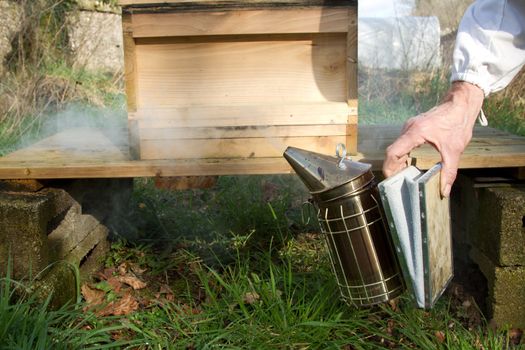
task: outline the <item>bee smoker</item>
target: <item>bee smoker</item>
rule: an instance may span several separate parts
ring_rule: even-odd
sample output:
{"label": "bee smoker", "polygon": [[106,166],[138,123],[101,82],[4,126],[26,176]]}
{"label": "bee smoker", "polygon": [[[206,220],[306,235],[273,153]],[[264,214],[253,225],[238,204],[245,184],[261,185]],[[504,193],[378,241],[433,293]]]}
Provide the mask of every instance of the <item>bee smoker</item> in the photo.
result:
{"label": "bee smoker", "polygon": [[309,190],[314,204],[317,210],[319,223],[326,240],[331,263],[343,300],[348,303],[359,307],[372,305],[385,302],[397,296],[404,290],[404,286],[398,263],[394,253],[393,246],[381,205],[379,195],[370,164],[355,162],[346,157],[346,150],[343,144],[337,144],[336,157],[329,156],[292,147],[288,147],[284,153],[285,158]]}

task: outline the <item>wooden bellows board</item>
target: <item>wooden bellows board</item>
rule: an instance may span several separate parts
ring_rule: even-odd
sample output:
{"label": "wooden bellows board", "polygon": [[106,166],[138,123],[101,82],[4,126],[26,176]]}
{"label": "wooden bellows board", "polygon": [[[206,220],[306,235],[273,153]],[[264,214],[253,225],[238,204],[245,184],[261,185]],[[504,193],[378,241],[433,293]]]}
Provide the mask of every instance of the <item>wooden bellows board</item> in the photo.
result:
{"label": "wooden bellows board", "polygon": [[337,143],[345,143],[350,153],[357,152],[357,2],[348,1],[170,1],[122,0],[126,87],[131,145],[135,158],[143,160],[172,159],[215,159],[276,158],[276,172],[282,171],[282,153],[288,145],[332,155]]}

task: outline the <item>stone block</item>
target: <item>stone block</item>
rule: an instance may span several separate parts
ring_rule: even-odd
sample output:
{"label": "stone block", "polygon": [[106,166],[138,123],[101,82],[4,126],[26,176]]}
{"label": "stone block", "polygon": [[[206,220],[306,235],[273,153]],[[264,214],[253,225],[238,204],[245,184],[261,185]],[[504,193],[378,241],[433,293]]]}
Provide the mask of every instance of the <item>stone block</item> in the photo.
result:
{"label": "stone block", "polygon": [[71,206],[56,228],[48,235],[49,245],[53,254],[53,259],[60,260],[66,258],[96,227],[100,225],[99,221],[91,215],[85,215],[81,214],[81,206],[76,202],[73,206]]}
{"label": "stone block", "polygon": [[472,259],[476,262],[487,279],[488,287],[488,298],[487,302],[488,308],[488,316],[496,326],[502,327],[507,325],[514,328],[525,328],[525,266],[519,266],[501,267],[494,264],[489,257],[488,257],[479,250],[474,248],[471,252]]}
{"label": "stone block", "polygon": [[46,267],[49,262],[49,253],[47,235],[47,224],[54,214],[49,195],[40,193],[22,193],[0,192],[0,221],[2,228],[0,234],[0,273],[6,276],[8,263],[11,262],[11,276],[18,279],[34,275]]}
{"label": "stone block", "polygon": [[111,243],[106,239],[102,239],[91,251],[84,259],[80,267],[80,277],[82,282],[87,281],[92,281],[95,273],[103,268],[107,253],[110,251]]}
{"label": "stone block", "polygon": [[525,265],[525,230],[524,226],[525,210],[525,186],[520,187],[505,187],[483,188],[478,189],[479,193],[479,212],[476,218],[478,222],[476,226],[477,228],[475,232],[470,239],[473,246],[478,248],[498,266],[508,266]]}
{"label": "stone block", "polygon": [[43,272],[32,284],[30,290],[34,297],[38,300],[43,301],[50,297],[49,307],[52,309],[58,309],[67,303],[71,304],[75,303],[79,292],[77,289],[77,269],[73,264],[61,261],[48,266],[48,269]]}
{"label": "stone block", "polygon": [[81,241],[77,243],[73,249],[64,258],[65,260],[75,264],[79,265],[86,256],[102,241],[106,240],[108,233],[108,229],[102,225],[98,225]]}

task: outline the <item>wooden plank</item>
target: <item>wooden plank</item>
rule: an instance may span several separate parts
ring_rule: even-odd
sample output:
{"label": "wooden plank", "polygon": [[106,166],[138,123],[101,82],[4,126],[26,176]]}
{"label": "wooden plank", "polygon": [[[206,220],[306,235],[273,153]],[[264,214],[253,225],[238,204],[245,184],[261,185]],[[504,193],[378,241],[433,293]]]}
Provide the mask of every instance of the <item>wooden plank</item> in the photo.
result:
{"label": "wooden plank", "polygon": [[262,37],[260,41],[228,41],[180,42],[174,39],[164,40],[153,40],[146,43],[138,41],[136,47],[138,80],[138,108],[205,106],[247,106],[275,104],[321,103],[329,101],[346,102],[346,75],[341,73],[346,70],[346,36],[337,34],[330,35],[300,36],[294,37],[289,40],[274,40]]}
{"label": "wooden plank", "polygon": [[82,162],[114,161],[129,160],[129,154],[123,151],[121,144],[127,144],[126,134],[119,132],[113,132],[110,136],[105,135],[102,131],[87,127],[71,129],[58,133],[50,137],[35,143],[29,147],[18,150],[0,158],[0,163],[14,162],[36,162],[59,163],[78,160]]}
{"label": "wooden plank", "polygon": [[208,7],[226,7],[239,8],[262,7],[281,7],[285,6],[289,7],[296,6],[357,6],[357,0],[270,0],[187,0],[171,0],[166,1],[156,0],[118,0],[118,4],[125,7],[150,8],[173,6],[189,9],[193,7],[199,8]]}
{"label": "wooden plank", "polygon": [[0,179],[28,179],[35,178],[39,179],[102,178],[148,177],[167,176],[196,176],[219,175],[232,175],[236,174],[255,175],[282,173],[292,173],[291,168],[283,157],[270,158],[207,160],[163,160],[147,161],[143,160],[137,161],[113,161],[108,163],[96,162],[72,162],[55,164],[32,162],[28,163],[16,162],[14,164],[2,163],[0,167]]}
{"label": "wooden plank", "polygon": [[131,27],[131,14],[122,14],[123,38],[123,47],[125,60],[124,61],[124,73],[128,112],[134,112],[137,108],[137,80],[135,43]]}
{"label": "wooden plank", "polygon": [[[191,139],[199,139],[203,141],[211,139],[253,138],[304,137],[327,136],[341,136],[356,137],[356,131],[346,124],[332,125],[308,125],[274,126],[267,125],[259,126],[243,126],[209,127],[191,127],[151,128],[144,128],[140,130],[140,140],[167,140],[174,139],[178,140]],[[354,125],[355,129],[358,125]],[[351,134],[347,134],[350,130]]]}
{"label": "wooden plank", "polygon": [[[141,154],[140,159],[146,160],[157,159],[200,159],[204,158],[208,159],[221,158],[257,158],[278,157],[282,155],[288,145],[309,150],[320,153],[333,154],[337,143],[343,143],[347,140],[345,134],[343,136],[317,137],[289,137],[279,138],[275,137],[265,138],[251,138],[217,139],[200,140],[190,139],[178,140],[174,139],[166,140],[142,140],[141,145]],[[355,149],[347,149],[350,154],[355,153]]]}
{"label": "wooden plank", "polygon": [[212,35],[234,35],[239,34],[246,35],[259,34],[326,33],[347,33],[351,14],[355,17],[356,9],[318,8],[255,10],[211,12],[195,12],[190,15],[183,12],[175,12],[158,14],[152,13],[145,13],[133,14],[131,28],[134,38],[197,36]]}
{"label": "wooden plank", "polygon": [[135,113],[129,113],[129,119],[137,119],[140,128],[200,127],[213,126],[217,127],[224,126],[254,126],[277,125],[307,125],[330,124],[357,124],[357,110],[349,109],[345,102],[327,102],[316,104],[275,104],[244,106],[204,106],[160,108],[141,108]]}
{"label": "wooden plank", "polygon": [[[0,159],[0,179],[104,178],[172,176],[182,176],[287,173],[291,171],[284,157],[235,159],[152,160],[129,160],[128,155],[121,150],[120,141],[112,135],[107,136],[99,130],[79,129],[72,129],[56,135],[27,148],[12,153]],[[525,138],[522,138],[522,144],[493,146],[484,152],[467,152],[461,159],[460,168],[514,168],[525,167]],[[384,157],[384,148],[381,143],[366,143],[367,148],[360,148],[359,153],[351,158],[354,160],[371,163],[374,170],[380,170]],[[439,154],[427,144],[411,153],[415,158],[415,165],[422,169],[428,169],[439,160]],[[396,128],[380,126],[359,126],[360,140],[362,135],[375,136],[378,132],[389,138],[396,137],[384,134],[385,130],[395,132]],[[482,134],[494,133],[496,139],[503,139],[502,132],[496,130],[484,128]],[[333,154],[333,146],[326,149],[326,154]],[[476,142],[477,131],[472,142]],[[307,149],[311,145],[302,145]]]}

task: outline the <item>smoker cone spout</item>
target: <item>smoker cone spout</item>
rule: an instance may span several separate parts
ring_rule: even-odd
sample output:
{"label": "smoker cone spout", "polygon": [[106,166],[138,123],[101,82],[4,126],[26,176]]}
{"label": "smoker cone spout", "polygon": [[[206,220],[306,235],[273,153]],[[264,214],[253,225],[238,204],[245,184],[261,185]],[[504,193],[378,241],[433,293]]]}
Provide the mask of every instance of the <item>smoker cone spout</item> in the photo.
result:
{"label": "smoker cone spout", "polygon": [[336,149],[336,157],[329,156],[289,146],[284,153],[285,158],[309,190],[318,213],[318,220],[326,241],[335,277],[340,288],[342,299],[352,305],[360,307],[385,302],[401,294],[404,289],[398,262],[394,253],[393,246],[384,218],[379,196],[370,164],[355,162],[347,158],[344,146],[340,144]]}
{"label": "smoker cone spout", "polygon": [[365,186],[372,181],[373,177],[370,164],[355,162],[346,157],[346,153],[343,145],[338,145],[337,152],[339,151],[339,147],[343,146],[343,155],[339,157],[330,156],[293,147],[288,147],[283,155],[288,162],[312,194],[322,193],[341,186],[350,187],[346,190],[355,190]]}

